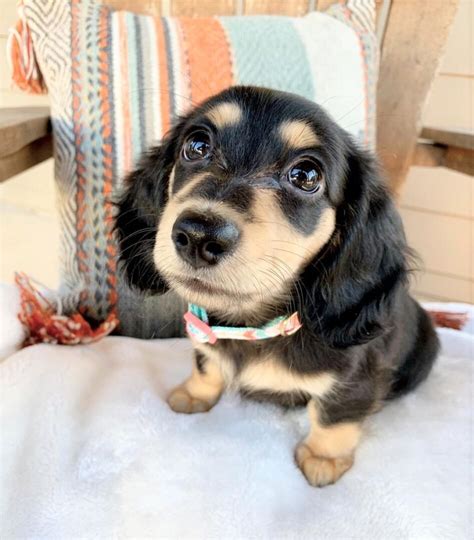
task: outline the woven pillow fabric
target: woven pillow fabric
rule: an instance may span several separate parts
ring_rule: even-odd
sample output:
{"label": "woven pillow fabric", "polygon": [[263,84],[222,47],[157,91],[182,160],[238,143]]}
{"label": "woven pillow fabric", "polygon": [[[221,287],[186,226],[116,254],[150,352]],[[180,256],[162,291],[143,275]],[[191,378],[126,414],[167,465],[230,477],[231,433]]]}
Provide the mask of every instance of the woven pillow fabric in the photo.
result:
{"label": "woven pillow fabric", "polygon": [[94,321],[103,321],[112,313],[118,315],[120,333],[140,337],[173,336],[182,333],[181,316],[184,308],[172,293],[157,297],[144,297],[129,289],[117,270],[117,246],[113,231],[113,203],[126,175],[149,146],[158,143],[175,118],[208,97],[231,85],[250,84],[294,92],[319,103],[345,128],[364,145],[374,146],[377,46],[373,31],[374,1],[353,0],[335,6],[326,14],[315,12],[299,18],[272,16],[221,17],[195,19],[187,18],[157,18],[114,10],[88,0],[23,0],[23,21],[30,33],[39,76],[50,94],[55,145],[56,176],[62,225],[62,304],[68,312],[78,311]]}

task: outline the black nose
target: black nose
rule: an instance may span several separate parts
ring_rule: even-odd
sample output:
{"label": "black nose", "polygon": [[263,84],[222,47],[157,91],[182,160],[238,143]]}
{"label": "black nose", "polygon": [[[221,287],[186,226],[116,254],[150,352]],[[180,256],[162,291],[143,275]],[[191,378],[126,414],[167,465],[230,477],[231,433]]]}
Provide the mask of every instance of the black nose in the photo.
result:
{"label": "black nose", "polygon": [[174,243],[177,251],[182,258],[196,268],[217,264],[224,256],[232,252],[238,241],[240,234],[236,226],[232,223],[221,218],[188,213],[179,217],[173,226],[172,237]]}

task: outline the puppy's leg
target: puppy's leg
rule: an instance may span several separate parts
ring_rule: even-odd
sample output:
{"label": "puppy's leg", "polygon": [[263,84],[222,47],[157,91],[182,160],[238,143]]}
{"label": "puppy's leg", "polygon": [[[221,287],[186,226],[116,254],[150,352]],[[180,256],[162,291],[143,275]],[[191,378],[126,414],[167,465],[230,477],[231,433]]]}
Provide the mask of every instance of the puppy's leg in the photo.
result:
{"label": "puppy's leg", "polygon": [[174,389],[169,396],[167,401],[171,409],[176,412],[183,413],[189,413],[207,412],[214,406],[219,399],[224,386],[224,379],[220,368],[217,362],[206,358],[201,352],[195,350],[195,359],[192,374],[184,383]]}
{"label": "puppy's leg", "polygon": [[330,423],[322,423],[318,406],[314,400],[310,400],[308,407],[311,425],[310,433],[304,441],[297,446],[295,456],[297,464],[311,485],[321,487],[336,482],[354,464],[354,453],[359,441],[361,433],[361,423],[357,421]]}

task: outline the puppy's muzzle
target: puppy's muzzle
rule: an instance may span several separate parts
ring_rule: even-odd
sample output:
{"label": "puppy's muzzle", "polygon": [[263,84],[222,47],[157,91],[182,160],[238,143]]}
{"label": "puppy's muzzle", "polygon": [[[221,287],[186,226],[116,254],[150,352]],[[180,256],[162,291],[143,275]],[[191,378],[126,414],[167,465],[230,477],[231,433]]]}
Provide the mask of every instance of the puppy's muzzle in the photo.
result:
{"label": "puppy's muzzle", "polygon": [[172,229],[172,238],[177,252],[182,259],[196,268],[201,268],[218,264],[224,257],[232,253],[238,244],[240,233],[235,224],[218,216],[210,216],[187,212],[178,217]]}

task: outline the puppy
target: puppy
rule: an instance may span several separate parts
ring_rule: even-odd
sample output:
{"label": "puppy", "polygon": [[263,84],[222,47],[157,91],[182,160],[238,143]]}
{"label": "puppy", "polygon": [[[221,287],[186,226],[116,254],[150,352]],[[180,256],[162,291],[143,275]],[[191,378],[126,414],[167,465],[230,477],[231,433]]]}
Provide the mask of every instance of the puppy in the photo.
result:
{"label": "puppy", "polygon": [[206,412],[216,404],[225,388],[232,383],[244,396],[288,406],[307,405],[311,429],[295,451],[295,461],[311,485],[322,486],[335,482],[352,466],[364,419],[382,406],[384,401],[414,389],[428,374],[438,351],[438,341],[429,316],[407,292],[408,252],[401,221],[372,156],[363,151],[318,105],[295,95],[254,87],[233,87],[210,99],[180,120],[159,146],[152,149],[128,179],[119,207],[117,226],[124,269],[132,285],[157,294],[171,288],[192,305],[185,320],[196,351],[192,375],[171,393],[167,401],[174,411],[182,413]]}

